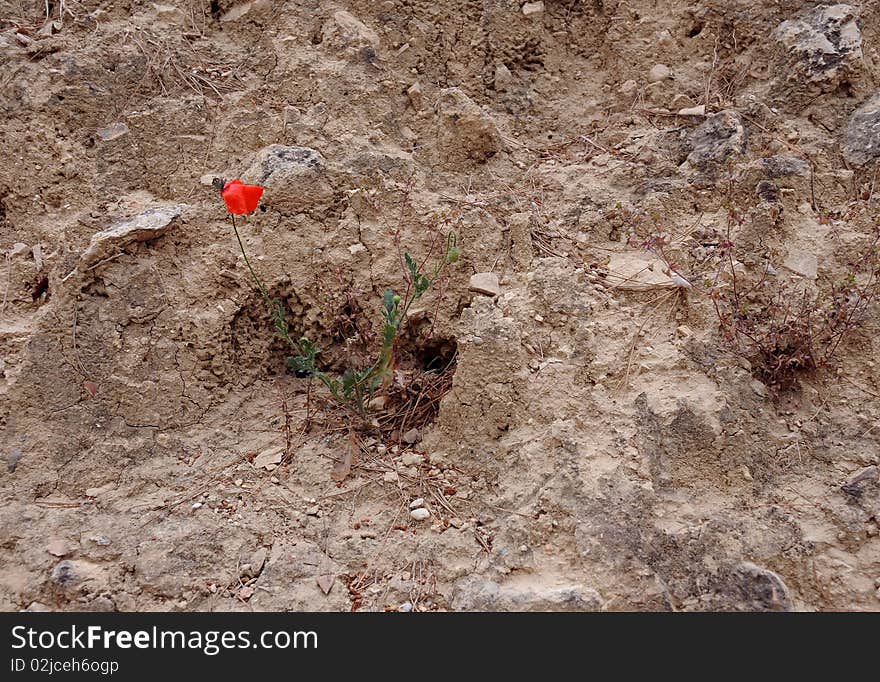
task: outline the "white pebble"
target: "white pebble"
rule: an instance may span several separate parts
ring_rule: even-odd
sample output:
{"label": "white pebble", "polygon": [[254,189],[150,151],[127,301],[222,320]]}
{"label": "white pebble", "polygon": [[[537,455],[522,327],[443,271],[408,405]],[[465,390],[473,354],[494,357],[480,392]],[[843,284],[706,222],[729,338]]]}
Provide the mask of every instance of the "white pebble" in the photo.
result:
{"label": "white pebble", "polygon": [[413,519],[417,521],[421,521],[425,520],[430,517],[430,512],[424,508],[416,508],[411,511],[410,514]]}

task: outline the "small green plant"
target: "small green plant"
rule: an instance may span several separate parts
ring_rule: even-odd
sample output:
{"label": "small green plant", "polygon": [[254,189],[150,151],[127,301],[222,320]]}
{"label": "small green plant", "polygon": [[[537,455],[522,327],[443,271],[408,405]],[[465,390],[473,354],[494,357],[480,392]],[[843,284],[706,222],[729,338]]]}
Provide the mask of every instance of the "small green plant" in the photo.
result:
{"label": "small green plant", "polygon": [[451,231],[446,235],[445,249],[427,275],[424,271],[426,261],[420,264],[408,253],[403,254],[406,288],[402,296],[394,293],[392,289],[386,289],[382,299],[383,331],[381,337],[381,345],[375,360],[365,368],[358,369],[350,368],[339,378],[332,377],[318,368],[315,361],[320,349],[306,337],[302,337],[294,346],[299,354],[288,359],[288,367],[300,375],[313,376],[322,382],[338,402],[353,406],[361,417],[366,418],[369,402],[380,388],[391,382],[393,373],[394,351],[399,331],[413,303],[424,295],[440,277],[448,266],[457,261],[459,256],[456,234]]}

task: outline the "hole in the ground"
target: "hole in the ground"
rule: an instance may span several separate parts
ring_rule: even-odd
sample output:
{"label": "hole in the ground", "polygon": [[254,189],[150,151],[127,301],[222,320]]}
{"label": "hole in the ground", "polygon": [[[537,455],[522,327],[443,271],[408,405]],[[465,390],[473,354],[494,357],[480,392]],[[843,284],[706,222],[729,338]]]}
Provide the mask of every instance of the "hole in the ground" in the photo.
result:
{"label": "hole in the ground", "polygon": [[454,338],[435,337],[408,343],[404,340],[398,350],[398,363],[393,382],[387,391],[387,401],[381,413],[377,415],[378,426],[386,440],[391,442],[412,441],[411,435],[413,431],[419,432],[419,439],[423,429],[433,423],[439,411],[441,399],[451,388],[457,362],[457,344]]}
{"label": "hole in the ground", "polygon": [[415,368],[427,372],[441,372],[450,367],[454,367],[457,351],[457,345],[454,339],[436,337],[426,340],[421,345],[410,351],[413,362]]}

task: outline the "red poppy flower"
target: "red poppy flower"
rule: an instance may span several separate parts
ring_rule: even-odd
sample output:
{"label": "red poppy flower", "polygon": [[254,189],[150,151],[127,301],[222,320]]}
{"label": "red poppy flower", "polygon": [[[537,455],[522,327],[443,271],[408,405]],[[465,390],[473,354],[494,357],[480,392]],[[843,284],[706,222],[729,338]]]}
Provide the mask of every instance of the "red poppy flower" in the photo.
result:
{"label": "red poppy flower", "polygon": [[244,184],[238,178],[225,183],[221,191],[221,195],[225,202],[229,212],[235,215],[241,215],[248,214],[254,211],[264,190],[262,186]]}

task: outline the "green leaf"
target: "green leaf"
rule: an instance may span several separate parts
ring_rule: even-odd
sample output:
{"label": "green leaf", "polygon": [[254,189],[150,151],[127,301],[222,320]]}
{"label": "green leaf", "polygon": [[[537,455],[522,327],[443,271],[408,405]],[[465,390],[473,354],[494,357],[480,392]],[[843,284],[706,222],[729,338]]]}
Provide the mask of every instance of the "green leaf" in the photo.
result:
{"label": "green leaf", "polygon": [[417,298],[424,294],[431,286],[431,280],[426,276],[421,274],[417,274],[414,280],[414,289],[415,297]]}
{"label": "green leaf", "polygon": [[385,325],[383,332],[383,348],[390,347],[396,335],[397,331],[397,326],[393,324],[389,323]]}
{"label": "green leaf", "polygon": [[369,385],[369,393],[372,395],[381,385],[383,377],[380,375],[376,375],[371,381]]}
{"label": "green leaf", "polygon": [[309,358],[301,356],[287,357],[287,364],[290,370],[296,373],[311,376],[314,372],[314,367]]}
{"label": "green leaf", "polygon": [[341,382],[341,388],[342,394],[346,399],[350,399],[358,379],[357,375],[354,371],[349,369],[343,375]]}
{"label": "green leaf", "polygon": [[408,253],[404,253],[404,258],[411,275],[415,279],[418,274],[418,266],[415,260]]}
{"label": "green leaf", "polygon": [[389,288],[384,291],[382,303],[386,318],[393,318],[395,307],[394,292]]}

